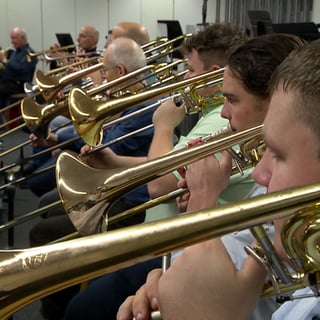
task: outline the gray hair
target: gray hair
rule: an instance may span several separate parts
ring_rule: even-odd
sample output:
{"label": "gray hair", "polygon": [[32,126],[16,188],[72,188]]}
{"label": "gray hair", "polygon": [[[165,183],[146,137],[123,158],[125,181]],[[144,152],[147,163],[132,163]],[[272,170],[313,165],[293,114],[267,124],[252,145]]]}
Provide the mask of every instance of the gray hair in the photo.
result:
{"label": "gray hair", "polygon": [[121,37],[112,41],[107,50],[110,50],[109,61],[110,64],[115,66],[120,64],[124,66],[128,74],[129,73],[136,70],[146,66],[146,61],[144,53],[140,46],[136,42],[131,39],[123,37]]}

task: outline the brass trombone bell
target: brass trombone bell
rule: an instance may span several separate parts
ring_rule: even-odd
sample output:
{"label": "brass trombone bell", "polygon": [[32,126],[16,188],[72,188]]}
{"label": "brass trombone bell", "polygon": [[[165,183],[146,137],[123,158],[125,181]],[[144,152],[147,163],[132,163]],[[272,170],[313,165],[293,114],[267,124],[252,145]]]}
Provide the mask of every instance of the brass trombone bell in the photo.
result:
{"label": "brass trombone bell", "polygon": [[[47,101],[52,100],[56,95],[59,91],[67,85],[82,77],[91,73],[99,70],[103,68],[103,63],[98,63],[91,66],[73,73],[60,77],[52,77],[46,76],[41,70],[37,70],[35,78],[43,97]],[[88,60],[84,61],[81,63],[88,63]],[[95,56],[94,60],[98,60]]]}
{"label": "brass trombone bell", "polygon": [[[276,219],[289,217],[305,206],[313,205],[319,199],[320,183],[281,191],[216,207],[144,224],[129,227],[60,243],[23,250],[1,250],[0,275],[0,287],[1,291],[0,308],[0,319],[6,319],[25,306],[47,295],[70,286],[134,264],[165,254],[174,250],[192,245],[209,239],[256,226]],[[302,274],[298,279],[293,278],[291,283],[280,287],[282,294],[298,287],[313,286],[309,279],[313,279],[312,274],[317,275],[319,270],[312,270]],[[316,281],[315,286],[319,283],[319,278],[315,277]]]}
{"label": "brass trombone bell", "polygon": [[[141,104],[163,96],[177,90],[183,91],[183,90],[191,87],[190,91],[190,95],[196,96],[197,86],[200,86],[204,84],[211,85],[216,85],[221,83],[223,79],[223,74],[224,68],[214,71],[195,77],[187,79],[158,88],[145,91],[135,95],[122,98],[112,99],[105,102],[101,101],[94,101],[82,90],[78,88],[73,88],[69,95],[69,113],[76,129],[79,134],[86,143],[91,146],[98,146],[102,142],[103,133],[101,129],[104,122],[107,122],[110,117],[126,110],[129,110]],[[206,106],[211,97],[202,97],[198,94],[197,100],[192,103],[193,106],[200,109]]]}

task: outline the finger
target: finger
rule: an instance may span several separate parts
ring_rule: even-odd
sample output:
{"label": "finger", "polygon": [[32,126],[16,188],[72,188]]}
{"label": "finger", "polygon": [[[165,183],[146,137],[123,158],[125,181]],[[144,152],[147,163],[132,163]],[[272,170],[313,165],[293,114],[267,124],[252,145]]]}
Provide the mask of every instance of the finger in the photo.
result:
{"label": "finger", "polygon": [[182,179],[177,182],[177,186],[180,188],[187,188],[187,183],[186,179],[182,178],[184,179]]}
{"label": "finger", "polygon": [[129,296],[120,306],[117,313],[117,320],[128,320],[132,319],[133,315],[132,310],[132,305],[134,297],[135,296]]}
{"label": "finger", "polygon": [[145,286],[146,288],[146,293],[151,305],[152,310],[156,310],[159,308],[158,301],[158,286],[159,280],[162,274],[162,270],[160,269],[155,269],[150,272],[149,272]]}
{"label": "finger", "polygon": [[229,172],[231,175],[232,167],[232,158],[231,154],[227,151],[223,151],[222,153],[222,157],[220,161],[220,166],[226,171],[224,172]]}
{"label": "finger", "polygon": [[150,309],[151,311],[151,304],[147,295],[146,290],[146,286],[144,285],[137,291],[132,302],[132,313],[136,319],[143,320],[145,320],[149,319]]}

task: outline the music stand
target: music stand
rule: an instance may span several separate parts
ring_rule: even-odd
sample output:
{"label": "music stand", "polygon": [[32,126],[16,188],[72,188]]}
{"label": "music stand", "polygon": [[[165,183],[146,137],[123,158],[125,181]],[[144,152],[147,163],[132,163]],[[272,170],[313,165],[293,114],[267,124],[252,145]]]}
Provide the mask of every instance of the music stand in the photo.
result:
{"label": "music stand", "polygon": [[[73,45],[74,47],[74,42],[70,33],[56,33],[56,36],[57,40],[61,47],[63,47]],[[74,51],[74,48],[70,48],[66,50],[71,53]]]}

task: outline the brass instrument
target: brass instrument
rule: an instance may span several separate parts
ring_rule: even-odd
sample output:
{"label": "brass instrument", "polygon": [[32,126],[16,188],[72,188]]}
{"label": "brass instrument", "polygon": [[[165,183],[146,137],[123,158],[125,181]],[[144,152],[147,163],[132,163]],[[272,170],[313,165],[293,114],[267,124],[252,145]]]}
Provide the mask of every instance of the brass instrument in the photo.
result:
{"label": "brass instrument", "polygon": [[168,40],[168,38],[164,37],[157,39],[149,41],[149,42],[141,46],[141,48],[145,53],[148,49],[153,48],[160,44],[166,43]]}
{"label": "brass instrument", "polygon": [[[153,48],[152,45],[147,44],[146,46],[142,47],[146,56],[146,58],[148,62],[156,60],[169,55],[176,51],[181,49],[181,43],[186,39],[191,37],[193,35],[190,33],[186,34],[184,34],[175,38],[170,40],[166,39],[162,39],[156,40],[154,42],[159,44],[154,47]],[[151,47],[150,49],[147,48]]]}
{"label": "brass instrument", "polygon": [[[87,94],[91,96],[95,96],[102,93],[108,92],[118,96],[127,92],[126,88],[136,82],[144,80],[154,76],[157,82],[155,83],[146,84],[146,89],[150,85],[156,86],[175,79],[175,75],[172,75],[172,69],[177,65],[184,62],[184,60],[180,60],[169,64],[148,65],[110,82],[104,83],[97,87],[87,90]],[[43,106],[37,103],[32,99],[27,98],[22,101],[21,108],[22,116],[27,127],[39,137],[43,137],[47,135],[47,125],[56,115],[64,113],[68,111],[68,101],[64,100],[57,103],[53,103]],[[54,80],[49,77],[41,76],[44,80],[41,84],[42,89],[46,86],[48,91],[50,91],[50,96],[62,86],[67,84],[72,78],[73,80],[78,79],[88,72],[87,69],[84,69],[71,74],[71,75]],[[161,75],[160,80],[157,80],[159,75]]]}
{"label": "brass instrument", "polygon": [[27,59],[30,60],[34,57],[38,57],[38,56],[47,54],[52,53],[63,51],[65,51],[71,49],[75,49],[75,46],[73,45],[70,45],[66,46],[60,47],[52,49],[51,49],[35,52],[33,52],[27,51]]}
{"label": "brass instrument", "polygon": [[[101,144],[103,133],[101,129],[103,123],[108,121],[109,118],[119,113],[137,106],[143,102],[147,102],[172,92],[176,90],[180,90],[182,96],[188,95],[189,100],[194,109],[187,112],[193,112],[196,110],[201,110],[215,95],[206,97],[197,94],[200,87],[202,89],[204,84],[207,86],[220,84],[223,79],[224,68],[195,77],[187,79],[158,88],[146,91],[139,94],[127,97],[109,100],[105,102],[101,101],[95,101],[89,98],[85,92],[78,88],[72,89],[69,95],[69,113],[75,127],[79,134],[86,143],[91,146],[96,146]],[[190,89],[189,92],[185,94],[184,89]]]}
{"label": "brass instrument", "polygon": [[[0,54],[4,56],[4,60],[1,62],[6,63],[7,61],[7,57],[8,51],[4,49],[2,49],[1,51],[0,49]],[[1,64],[0,67],[4,67],[3,66],[3,64]],[[0,69],[1,71],[1,68]]]}
{"label": "brass instrument", "polygon": [[111,204],[128,192],[141,185],[181,167],[214,153],[229,149],[233,146],[249,140],[258,139],[258,143],[252,143],[256,146],[243,155],[244,161],[244,166],[253,166],[260,160],[263,143],[261,140],[261,125],[241,132],[229,134],[223,133],[218,137],[209,138],[203,143],[181,150],[176,151],[125,170],[120,171],[115,169],[109,170],[92,168],[81,161],[80,157],[72,152],[65,152],[61,153],[57,160],[56,169],[57,188],[65,210],[75,227],[81,235],[86,235],[98,232],[108,224],[107,210]]}
{"label": "brass instrument", "polygon": [[[92,57],[83,61],[77,62],[71,65],[62,67],[49,72],[45,73],[37,69],[35,76],[37,85],[32,87],[31,91],[27,85],[25,88],[26,93],[32,94],[28,97],[21,100],[1,110],[4,111],[20,103],[21,103],[22,115],[13,120],[19,120],[25,116],[28,117],[28,112],[24,114],[24,105],[27,101],[28,106],[30,106],[30,101],[34,101],[34,105],[38,105],[40,110],[35,113],[37,114],[41,113],[41,108],[44,106],[40,106],[32,99],[37,95],[41,94],[43,99],[48,102],[53,100],[59,91],[60,91],[68,85],[81,78],[91,73],[99,70],[103,68],[103,63],[98,63],[84,69],[69,74],[65,74],[59,77],[58,76],[54,77],[48,75],[55,74],[62,71],[66,71],[68,68],[98,61],[98,57]],[[17,127],[5,132],[0,135],[0,139],[21,129],[28,125],[27,123],[23,123]],[[83,83],[83,88],[93,83],[88,81]],[[29,124],[30,124],[34,118],[32,115]],[[34,111],[38,108],[37,107],[31,109]],[[9,123],[8,122],[2,125],[5,126]],[[54,117],[56,114],[54,110],[53,115]],[[50,104],[49,110],[52,106]]]}
{"label": "brass instrument", "polygon": [[[220,206],[213,208],[147,223],[65,242],[31,249],[1,251],[2,258],[0,264],[0,287],[1,291],[0,308],[0,318],[4,320],[23,307],[49,294],[83,281],[165,254],[173,250],[195,244],[202,241],[265,223],[271,220],[293,216],[299,220],[299,209],[309,206],[313,209],[313,204],[319,200],[320,183],[294,188]],[[287,285],[279,283],[278,288],[282,294],[302,287],[309,286],[318,292],[319,272],[318,248],[314,241],[317,233],[307,232],[298,252],[303,265],[308,266],[302,273],[294,272]],[[303,217],[314,220],[320,213],[314,210]],[[276,294],[268,285],[266,290],[267,294]],[[308,264],[309,257],[314,257],[314,263]]]}
{"label": "brass instrument", "polygon": [[103,51],[98,51],[94,52],[87,52],[77,53],[67,54],[59,56],[50,56],[50,53],[45,53],[44,55],[44,59],[48,62],[50,62],[65,59],[85,58],[92,57],[90,56],[96,55],[100,57],[101,59]]}
{"label": "brass instrument", "polygon": [[[53,99],[59,91],[67,85],[82,77],[91,73],[99,70],[103,68],[103,63],[98,63],[83,69],[61,77],[49,77],[45,75],[41,70],[37,70],[35,78],[43,97],[47,102]],[[97,61],[97,57],[93,57],[93,58],[85,60],[86,61],[81,61],[82,64],[92,62],[92,60]]]}

